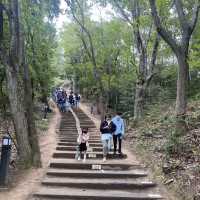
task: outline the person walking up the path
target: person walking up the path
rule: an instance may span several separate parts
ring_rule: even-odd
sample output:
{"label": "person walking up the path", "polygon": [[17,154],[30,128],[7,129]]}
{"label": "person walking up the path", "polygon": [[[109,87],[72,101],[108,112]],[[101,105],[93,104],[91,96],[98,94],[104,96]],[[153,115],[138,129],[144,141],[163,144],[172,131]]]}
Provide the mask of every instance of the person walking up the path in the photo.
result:
{"label": "person walking up the path", "polygon": [[89,139],[88,128],[84,128],[83,127],[82,132],[78,137],[77,140],[78,144],[79,144],[77,149],[76,158],[79,160],[81,160],[82,151],[84,153],[84,157],[83,162],[85,162],[86,161],[87,149]]}
{"label": "person walking up the path", "polygon": [[60,89],[57,93],[57,104],[59,108],[60,112],[62,109],[62,105],[63,99],[62,92]]}
{"label": "person walking up the path", "polygon": [[116,125],[116,129],[113,134],[114,151],[114,155],[116,155],[117,145],[118,142],[118,152],[121,157],[123,155],[121,149],[122,142],[122,138],[124,137],[125,130],[124,125],[124,121],[121,116],[122,114],[123,113],[117,112],[116,116],[112,119],[112,122]]}
{"label": "person walking up the path", "polygon": [[116,126],[111,122],[111,118],[110,116],[108,117],[105,116],[105,118],[103,122],[102,122],[100,126],[101,138],[103,146],[103,162],[105,162],[107,158],[108,154],[111,149],[111,143],[113,128],[113,126]]}
{"label": "person walking up the path", "polygon": [[76,93],[75,94],[75,105],[77,109],[79,107],[80,99],[80,95]]}
{"label": "person walking up the path", "polygon": [[69,99],[66,99],[65,108],[66,106],[66,111],[69,112],[70,110],[71,105],[70,104],[68,100]]}
{"label": "person walking up the path", "polygon": [[72,91],[69,96],[69,102],[71,105],[72,108],[74,105],[74,96]]}

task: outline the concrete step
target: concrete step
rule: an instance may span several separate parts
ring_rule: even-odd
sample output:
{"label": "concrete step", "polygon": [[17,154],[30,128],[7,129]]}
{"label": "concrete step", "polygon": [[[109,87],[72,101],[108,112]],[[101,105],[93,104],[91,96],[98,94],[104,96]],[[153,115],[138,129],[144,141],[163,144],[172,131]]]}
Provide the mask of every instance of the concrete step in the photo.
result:
{"label": "concrete step", "polygon": [[[77,146],[78,145],[77,142],[58,142],[58,145],[61,146]],[[100,143],[89,143],[89,146],[92,147],[102,147],[102,144]]]}
{"label": "concrete step", "polygon": [[[76,150],[76,147],[74,146],[60,146],[56,147],[56,150],[63,151],[72,151]],[[102,147],[93,147],[92,150],[92,152],[97,152],[102,151]]]}
{"label": "concrete step", "polygon": [[73,132],[75,133],[70,133],[66,134],[68,133],[63,133],[58,135],[59,137],[59,139],[66,139],[77,138],[78,134],[77,132]]}
{"label": "concrete step", "polygon": [[75,120],[61,120],[61,124],[60,122],[61,126],[63,124],[74,124],[75,126],[76,122]]}
{"label": "concrete step", "polygon": [[66,131],[71,132],[69,131],[73,132],[77,132],[77,129],[75,128],[63,128],[61,129],[60,127],[59,131]]}
{"label": "concrete step", "polygon": [[95,126],[91,125],[80,124],[81,129],[82,128],[86,128],[90,129],[93,128],[97,128]]}
{"label": "concrete step", "polygon": [[82,124],[85,125],[83,124],[88,125],[95,126],[95,124],[93,122],[80,120],[80,124]]}
{"label": "concrete step", "polygon": [[[62,139],[64,140],[73,139],[71,138],[76,139],[77,138],[77,134],[72,134],[74,135],[59,135],[58,139],[62,140]],[[94,140],[101,140],[100,136],[94,136],[96,135],[92,136],[90,135],[89,139]]]}
{"label": "concrete step", "polygon": [[151,193],[144,193],[144,191],[139,192],[139,191],[136,193],[131,191],[127,191],[115,190],[117,191],[109,190],[101,190],[89,189],[62,187],[55,188],[47,187],[44,186],[40,188],[39,192],[35,193],[34,196],[37,197],[51,198],[66,199],[70,199],[79,200],[77,199],[86,200],[154,200],[163,198],[159,195]]}
{"label": "concrete step", "polygon": [[60,127],[64,126],[68,127],[72,127],[72,128],[76,127],[76,123],[62,123],[61,122]]}
{"label": "concrete step", "polygon": [[[68,158],[72,159],[75,158],[76,152],[76,151],[58,151],[54,153],[53,154],[53,158]],[[87,152],[87,159],[103,159],[103,152]],[[114,154],[109,154],[107,157],[107,159],[115,159],[118,157],[114,156],[112,155]],[[120,159],[126,159],[127,157],[127,155],[123,155],[123,156],[117,158]]]}
{"label": "concrete step", "polygon": [[77,131],[73,132],[69,132],[63,131],[65,132],[61,132],[57,135],[60,137],[69,137],[74,136],[72,137],[77,137],[78,133]]}
{"label": "concrete step", "polygon": [[[79,132],[71,132],[69,133],[63,132],[58,135],[60,139],[61,138],[63,137],[63,139],[67,139],[73,137],[77,137],[78,133]],[[100,140],[101,138],[99,134],[93,133],[94,134],[89,133],[89,139],[96,139]]]}
{"label": "concrete step", "polygon": [[58,139],[63,140],[76,139],[77,139],[78,133],[74,133],[70,135],[65,134],[67,135],[62,134],[64,135],[59,135]]}
{"label": "concrete step", "polygon": [[71,178],[51,177],[47,177],[43,180],[42,184],[48,186],[62,186],[76,188],[95,189],[100,189],[123,190],[130,190],[146,189],[151,188],[156,186],[156,184],[150,181],[144,181],[138,180],[131,178],[119,178],[114,180],[109,178],[103,178],[99,179],[95,178],[94,179],[88,178],[80,178],[82,179],[76,178]]}
{"label": "concrete step", "polygon": [[52,159],[50,165],[51,168],[55,168],[72,169],[83,169],[81,170],[88,169],[86,170],[95,168],[93,167],[96,166],[101,167],[101,169],[106,170],[124,170],[137,169],[142,166],[135,164],[137,165],[129,164],[124,164],[118,163],[117,159],[116,162],[116,163],[111,162],[110,164],[109,160],[105,163],[102,162],[102,160],[86,160],[88,161],[84,163],[76,160],[74,159]]}
{"label": "concrete step", "polygon": [[[68,177],[81,179],[86,178],[95,179],[93,178],[101,179],[106,178],[117,179],[124,178],[122,179],[128,178],[132,178],[136,179],[138,178],[147,177],[147,172],[144,170],[138,169],[126,170],[122,171],[116,170],[98,170],[74,169],[67,169],[53,168],[49,168],[47,172],[48,177],[52,176],[53,177]],[[113,184],[115,181],[116,180],[113,180]]]}
{"label": "concrete step", "polygon": [[70,135],[72,133],[77,134],[79,132],[76,130],[73,131],[69,130],[59,130],[60,135],[61,134]]}
{"label": "concrete step", "polygon": [[[58,141],[63,142],[73,142],[75,140],[76,142],[77,138],[78,137],[74,138],[62,139],[61,139]],[[99,140],[89,139],[89,143],[103,143]]]}
{"label": "concrete step", "polygon": [[63,129],[72,129],[76,130],[78,129],[74,126],[75,127],[69,126],[64,125],[60,127],[61,131]]}

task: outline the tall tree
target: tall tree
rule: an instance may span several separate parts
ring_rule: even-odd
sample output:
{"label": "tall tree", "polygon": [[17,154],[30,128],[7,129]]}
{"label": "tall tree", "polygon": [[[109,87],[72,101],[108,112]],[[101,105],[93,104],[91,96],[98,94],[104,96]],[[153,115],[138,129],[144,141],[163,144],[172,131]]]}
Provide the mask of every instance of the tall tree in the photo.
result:
{"label": "tall tree", "polygon": [[[177,131],[180,127],[184,132],[185,128],[185,120],[184,122],[187,106],[187,96],[188,74],[189,70],[188,59],[188,53],[190,40],[193,32],[197,23],[200,6],[199,0],[194,2],[191,10],[184,6],[184,1],[180,0],[173,0],[175,9],[173,11],[173,15],[178,14],[178,21],[180,25],[179,34],[178,36],[174,36],[172,32],[165,27],[160,18],[158,13],[156,4],[156,0],[149,0],[151,8],[152,14],[153,19],[158,32],[164,40],[171,48],[177,57],[178,65],[177,93],[176,102],[176,115],[178,119],[177,124]],[[192,15],[191,19],[188,18]]]}
{"label": "tall tree", "polygon": [[[120,14],[127,23],[131,26],[133,35],[133,40],[132,45],[134,49],[133,52],[133,58],[138,58],[137,66],[136,72],[137,74],[137,78],[135,88],[134,114],[134,119],[137,120],[141,118],[143,114],[144,110],[145,99],[145,95],[147,88],[148,88],[154,74],[155,67],[159,44],[160,40],[160,36],[157,34],[155,34],[155,29],[152,25],[152,23],[149,19],[150,14],[148,11],[148,6],[145,1],[134,0],[126,1],[120,0],[122,1],[115,1],[111,0],[110,3],[118,10]],[[143,23],[145,18],[145,24]],[[151,43],[153,39],[153,44]],[[151,48],[148,47],[151,45]]]}
{"label": "tall tree", "polygon": [[[17,138],[19,155],[21,163],[26,167],[30,166],[32,163],[32,152],[29,140],[28,126],[27,119],[25,115],[24,98],[24,94],[23,71],[23,58],[22,53],[23,55],[22,46],[23,40],[21,36],[20,13],[20,6],[18,0],[9,0],[8,5],[2,5],[6,14],[8,18],[9,27],[9,31],[3,28],[3,34],[1,39],[4,40],[1,44],[1,62],[6,68],[6,73],[8,94],[10,105],[11,111],[13,116],[13,120]],[[5,31],[9,32],[8,44],[6,43],[5,38]]]}
{"label": "tall tree", "polygon": [[70,11],[72,15],[75,22],[80,26],[81,30],[80,38],[83,44],[83,46],[93,66],[93,72],[94,78],[96,81],[98,85],[98,88],[100,92],[97,94],[99,94],[97,98],[97,104],[99,109],[98,109],[101,115],[102,120],[103,120],[105,113],[105,100],[103,95],[104,93],[104,88],[102,83],[101,76],[98,69],[97,61],[95,53],[95,47],[94,47],[92,35],[86,25],[86,19],[85,12],[87,5],[87,1],[77,0],[66,0],[66,2],[70,9]]}

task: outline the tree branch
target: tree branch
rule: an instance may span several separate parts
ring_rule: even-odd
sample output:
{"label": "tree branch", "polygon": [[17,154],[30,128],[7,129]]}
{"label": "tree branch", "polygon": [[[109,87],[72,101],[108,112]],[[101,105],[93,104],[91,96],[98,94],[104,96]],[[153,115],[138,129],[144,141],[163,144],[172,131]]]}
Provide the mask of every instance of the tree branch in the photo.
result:
{"label": "tree branch", "polygon": [[159,34],[160,33],[157,33],[154,43],[152,52],[151,57],[151,59],[149,67],[150,71],[149,69],[150,73],[148,74],[153,74],[154,68],[156,62],[158,50],[159,45],[161,38]]}
{"label": "tree branch", "polygon": [[191,35],[192,33],[193,32],[197,22],[200,8],[200,2],[198,1],[195,5],[192,18],[192,21],[189,23]]}
{"label": "tree branch", "polygon": [[83,36],[79,35],[80,38],[83,44],[83,46],[87,53],[89,58],[92,59],[92,57],[86,42]]}
{"label": "tree branch", "polygon": [[184,33],[186,31],[189,29],[189,25],[185,16],[185,13],[184,13],[182,0],[175,0],[175,4],[176,8],[179,18],[180,24]]}
{"label": "tree branch", "polygon": [[178,50],[178,45],[176,40],[172,37],[172,34],[163,27],[161,23],[160,17],[158,15],[157,9],[156,7],[155,0],[149,0],[151,8],[151,11],[154,22],[157,29],[157,30],[162,37],[166,42],[172,49],[176,54]]}
{"label": "tree branch", "polygon": [[119,4],[117,1],[114,1],[114,2],[116,6],[119,10],[124,19],[132,26],[134,26],[134,24],[129,18],[127,14],[124,10]]}

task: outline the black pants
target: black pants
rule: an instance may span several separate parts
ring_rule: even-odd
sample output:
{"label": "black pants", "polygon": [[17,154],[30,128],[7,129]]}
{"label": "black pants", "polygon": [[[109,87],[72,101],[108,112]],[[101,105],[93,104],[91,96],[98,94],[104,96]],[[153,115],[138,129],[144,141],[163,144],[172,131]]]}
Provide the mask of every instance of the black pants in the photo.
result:
{"label": "black pants", "polygon": [[119,145],[118,149],[118,153],[121,153],[121,143],[122,141],[121,136],[123,135],[119,134],[117,135],[113,135],[114,151],[114,153],[116,153],[117,147],[117,142],[118,140],[118,145]]}

